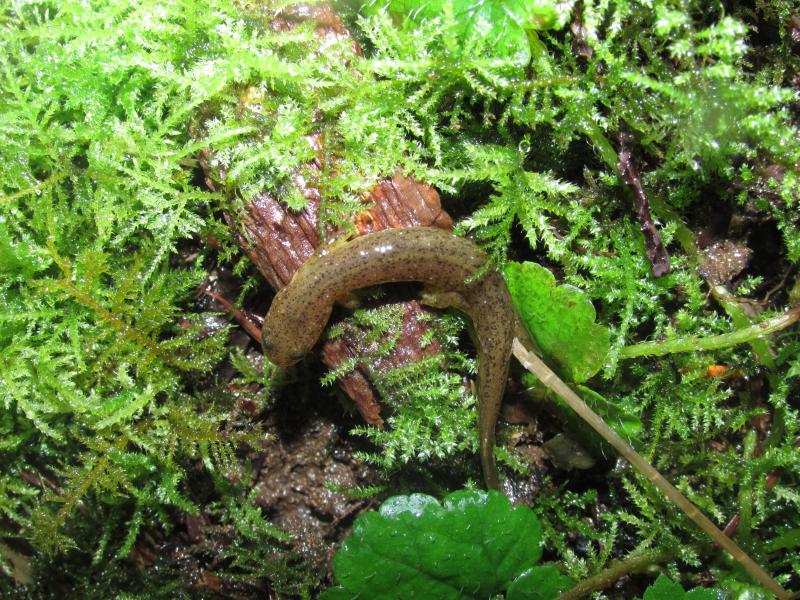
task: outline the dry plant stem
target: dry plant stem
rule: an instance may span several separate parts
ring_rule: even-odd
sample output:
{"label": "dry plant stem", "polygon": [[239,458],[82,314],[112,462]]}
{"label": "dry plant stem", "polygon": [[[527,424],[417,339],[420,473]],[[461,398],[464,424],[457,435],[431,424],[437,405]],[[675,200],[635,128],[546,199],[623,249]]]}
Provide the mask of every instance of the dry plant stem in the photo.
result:
{"label": "dry plant stem", "polygon": [[652,566],[669,558],[667,553],[661,554],[647,554],[613,562],[606,569],[594,576],[582,581],[572,588],[559,596],[557,600],[576,600],[583,598],[596,591],[600,591],[612,585],[623,576],[635,573],[644,572]]}
{"label": "dry plant stem", "polygon": [[538,357],[524,348],[518,339],[513,339],[513,353],[523,366],[536,376],[543,384],[557,394],[583,419],[610,444],[647,479],[660,490],[710,537],[713,541],[726,550],[758,581],[780,600],[790,600],[791,595],[786,591],[733,541],[711,522],[706,516],[612,429],[570,388]]}
{"label": "dry plant stem", "polygon": [[670,258],[660,238],[660,234],[653,221],[649,211],[649,199],[643,188],[640,176],[634,162],[633,155],[626,145],[626,139],[631,136],[625,134],[620,134],[620,151],[618,157],[617,167],[623,180],[633,192],[636,211],[642,233],[644,237],[647,257],[650,261],[653,274],[657,279],[670,272]]}
{"label": "dry plant stem", "polygon": [[252,321],[245,312],[233,306],[231,302],[218,294],[209,290],[202,290],[205,294],[219,302],[236,320],[249,336],[258,343],[261,344],[261,330],[260,325]]}
{"label": "dry plant stem", "polygon": [[672,353],[693,351],[710,350],[725,348],[735,345],[749,342],[770,335],[788,327],[800,320],[800,307],[795,307],[780,315],[752,326],[737,330],[727,334],[705,337],[682,338],[671,340],[641,343],[623,348],[620,353],[620,358],[630,358],[644,356],[659,356]]}

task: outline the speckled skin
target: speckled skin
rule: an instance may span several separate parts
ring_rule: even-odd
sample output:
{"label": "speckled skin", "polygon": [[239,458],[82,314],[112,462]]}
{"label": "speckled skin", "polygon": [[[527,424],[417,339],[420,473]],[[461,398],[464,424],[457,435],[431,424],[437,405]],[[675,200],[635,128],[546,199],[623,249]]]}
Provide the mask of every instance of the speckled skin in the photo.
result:
{"label": "speckled skin", "polygon": [[452,306],[466,313],[473,320],[478,354],[478,388],[481,461],[487,487],[499,488],[499,477],[494,457],[495,429],[508,372],[516,315],[503,278],[496,270],[490,270],[477,279],[467,282],[487,261],[487,256],[471,242],[439,229],[421,227],[391,229],[359,237],[351,241],[325,248],[305,262],[287,286],[276,295],[264,322],[262,341],[266,356],[276,365],[286,367],[299,361],[315,344],[328,322],[334,303],[345,298],[352,290],[390,282],[423,282],[432,294],[422,300],[437,307]]}

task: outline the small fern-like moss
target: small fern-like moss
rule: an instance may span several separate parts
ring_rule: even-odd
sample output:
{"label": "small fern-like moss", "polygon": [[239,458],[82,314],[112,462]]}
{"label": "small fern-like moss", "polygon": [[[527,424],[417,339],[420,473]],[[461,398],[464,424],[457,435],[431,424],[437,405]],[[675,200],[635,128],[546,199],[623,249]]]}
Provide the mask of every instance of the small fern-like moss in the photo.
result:
{"label": "small fern-like moss", "polygon": [[[322,50],[312,22],[279,32],[268,24],[291,0],[266,6],[220,0],[110,2],[30,0],[3,4],[0,20],[0,197],[0,459],[0,513],[8,525],[1,535],[3,572],[14,574],[13,548],[23,548],[44,572],[52,560],[101,566],[105,598],[127,588],[131,575],[118,559],[133,550],[145,530],[169,531],[174,513],[213,509],[243,537],[229,557],[236,573],[270,579],[298,594],[312,585],[279,556],[279,541],[240,489],[218,484],[208,498],[187,485],[190,466],[201,463],[216,481],[241,469],[240,447],[261,437],[235,418],[231,395],[211,391],[215,366],[227,356],[225,328],[207,329],[189,307],[192,291],[207,273],[206,252],[190,267],[171,260],[184,240],[211,232],[222,244],[218,255],[245,275],[248,268],[215,212],[264,190],[281,196],[295,209],[304,205],[291,180],[314,154],[307,136],[320,133],[336,163],[307,178],[321,190],[324,221],[343,225],[361,206],[360,193],[399,167],[460,200],[461,230],[477,238],[499,263],[512,252],[545,259],[563,282],[582,287],[596,304],[598,319],[612,331],[612,352],[592,387],[643,421],[642,447],[700,507],[720,523],[739,513],[741,537],[782,581],[798,581],[800,551],[792,539],[799,526],[798,467],[797,332],[788,331],[755,347],[676,358],[621,360],[619,350],[646,337],[719,335],[749,319],[744,311],[710,302],[690,233],[707,225],[703,208],[740,213],[777,231],[769,260],[790,273],[800,258],[797,97],[794,79],[800,65],[787,25],[792,8],[777,0],[758,1],[752,10],[715,2],[564,2],[558,21],[577,25],[536,32],[530,66],[496,52],[481,28],[465,33],[453,12],[405,27],[384,11],[345,13],[365,52],[357,57],[346,38]],[[446,315],[436,326],[444,354],[375,378],[376,385],[394,411],[387,430],[359,429],[381,448],[364,458],[389,468],[406,461],[443,460],[476,447],[473,402],[460,383],[473,368],[458,344],[461,323]],[[589,492],[544,493],[546,536],[575,577],[597,572],[611,553],[653,547],[696,565],[702,548],[694,530],[633,474],[611,475],[603,529],[581,524],[594,499]],[[616,167],[619,134],[630,138],[663,240],[671,254],[671,274],[653,280],[629,199]],[[360,313],[354,322],[382,353],[392,344],[387,312]],[[210,147],[213,169],[225,174],[219,194],[198,187],[196,152]],[[711,363],[733,366],[752,389],[703,375]],[[265,404],[276,372],[260,374],[234,355],[244,381],[267,383],[259,399]],[[136,589],[165,593],[181,584],[156,575]],[[758,279],[770,273],[754,273],[735,293],[768,294]],[[565,532],[574,528],[591,543],[580,557]],[[790,296],[778,290],[769,308],[783,311]],[[755,445],[751,433],[765,417],[773,421]],[[262,568],[257,561],[262,545],[277,557]],[[247,277],[241,296],[260,283]],[[720,564],[720,578],[737,576]],[[75,582],[93,581],[82,570]]]}

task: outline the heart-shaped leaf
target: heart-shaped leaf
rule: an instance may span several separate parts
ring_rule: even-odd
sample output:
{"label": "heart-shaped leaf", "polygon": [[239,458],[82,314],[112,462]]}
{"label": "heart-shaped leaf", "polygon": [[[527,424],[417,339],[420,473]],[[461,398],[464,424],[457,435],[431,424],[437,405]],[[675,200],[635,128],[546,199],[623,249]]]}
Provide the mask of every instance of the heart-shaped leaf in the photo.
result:
{"label": "heart-shaped leaf", "polygon": [[609,347],[609,331],[595,322],[596,312],[590,300],[578,289],[571,286],[557,286],[553,275],[545,268],[535,263],[527,262],[522,263],[510,262],[505,269],[505,277],[513,300],[528,332],[550,361],[554,362],[564,375],[575,382],[584,382],[596,373],[604,363]]}
{"label": "heart-shaped leaf", "polygon": [[696,588],[688,592],[684,591],[682,587],[662,574],[657,579],[645,592],[643,596],[643,600],[721,600],[722,596],[720,592],[714,589]]}
{"label": "heart-shaped leaf", "polygon": [[504,495],[494,491],[458,491],[447,496],[442,503],[430,496],[419,494],[389,498],[377,512],[366,513],[356,520],[352,533],[334,558],[333,570],[340,587],[329,589],[320,597],[324,600],[367,598],[374,600],[388,600],[398,598],[435,598],[439,600],[486,599],[505,590],[514,579],[538,561],[541,555],[541,526],[533,512],[526,506],[513,507]]}
{"label": "heart-shaped leaf", "polygon": [[505,600],[553,600],[572,587],[574,583],[570,578],[562,575],[558,569],[552,566],[539,566],[528,570],[521,575],[510,585]]}

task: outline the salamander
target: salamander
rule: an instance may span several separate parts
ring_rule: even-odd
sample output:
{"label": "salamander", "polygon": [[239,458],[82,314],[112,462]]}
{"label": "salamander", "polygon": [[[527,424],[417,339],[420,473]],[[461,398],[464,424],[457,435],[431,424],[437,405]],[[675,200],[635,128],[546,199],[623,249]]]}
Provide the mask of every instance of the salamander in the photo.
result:
{"label": "salamander", "polygon": [[392,282],[422,282],[425,286],[422,302],[439,308],[453,307],[467,314],[473,322],[478,363],[478,379],[477,383],[480,454],[483,473],[487,488],[499,489],[499,476],[494,456],[495,428],[507,378],[516,321],[516,313],[502,275],[494,268],[484,269],[489,258],[472,242],[436,228],[415,227],[385,230],[324,247],[306,261],[294,275],[290,283],[275,296],[265,320],[262,332],[262,345],[268,360],[281,367],[287,367],[299,361],[316,343],[328,321],[335,303],[346,299],[355,289]]}

